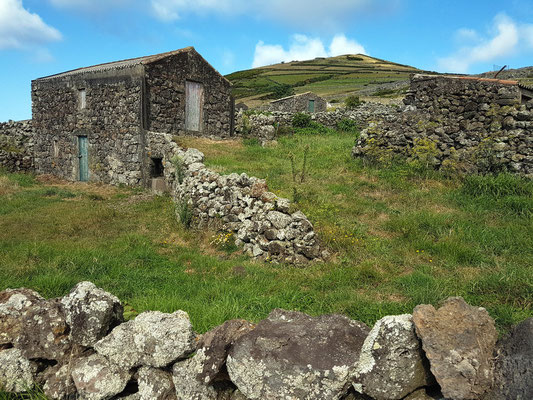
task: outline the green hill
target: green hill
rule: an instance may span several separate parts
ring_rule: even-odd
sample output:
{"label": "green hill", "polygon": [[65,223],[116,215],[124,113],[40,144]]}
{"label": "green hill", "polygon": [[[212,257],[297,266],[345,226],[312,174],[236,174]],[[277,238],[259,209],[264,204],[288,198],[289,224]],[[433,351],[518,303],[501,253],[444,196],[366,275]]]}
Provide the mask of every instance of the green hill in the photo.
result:
{"label": "green hill", "polygon": [[226,76],[234,85],[233,94],[238,101],[243,101],[249,105],[258,105],[270,99],[278,98],[295,93],[300,93],[312,91],[324,97],[330,101],[341,100],[349,94],[365,96],[373,94],[394,96],[402,93],[406,88],[409,75],[421,71],[413,67],[383,60],[364,55],[345,55],[327,58],[317,58],[313,60],[284,63],[247,70],[235,72]]}

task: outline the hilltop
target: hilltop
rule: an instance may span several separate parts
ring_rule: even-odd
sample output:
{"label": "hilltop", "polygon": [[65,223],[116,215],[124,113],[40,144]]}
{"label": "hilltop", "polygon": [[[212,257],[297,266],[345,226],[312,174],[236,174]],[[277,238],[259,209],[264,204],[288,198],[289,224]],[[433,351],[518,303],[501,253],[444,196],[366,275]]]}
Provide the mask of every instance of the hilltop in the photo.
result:
{"label": "hilltop", "polygon": [[294,93],[301,93],[312,91],[324,97],[331,102],[342,101],[347,95],[354,94],[361,96],[373,95],[394,97],[402,94],[407,89],[409,74],[423,72],[416,68],[360,54],[315,59],[304,61],[295,61],[235,72],[226,76],[234,84],[233,93],[238,101],[244,102],[250,106],[257,106],[274,98],[279,98]]}

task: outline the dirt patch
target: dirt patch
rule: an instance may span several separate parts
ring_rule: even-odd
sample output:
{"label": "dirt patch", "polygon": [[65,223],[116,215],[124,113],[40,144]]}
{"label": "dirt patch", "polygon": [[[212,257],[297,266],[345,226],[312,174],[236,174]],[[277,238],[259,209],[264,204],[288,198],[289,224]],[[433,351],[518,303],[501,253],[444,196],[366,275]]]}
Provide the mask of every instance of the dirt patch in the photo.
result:
{"label": "dirt patch", "polygon": [[183,137],[175,137],[174,140],[181,148],[195,148],[204,153],[206,157],[214,157],[226,155],[230,152],[243,149],[242,139],[222,139],[218,140],[205,138]]}
{"label": "dirt patch", "polygon": [[11,194],[19,190],[19,185],[15,182],[11,181],[6,177],[4,176],[0,176],[0,196],[5,195]]}

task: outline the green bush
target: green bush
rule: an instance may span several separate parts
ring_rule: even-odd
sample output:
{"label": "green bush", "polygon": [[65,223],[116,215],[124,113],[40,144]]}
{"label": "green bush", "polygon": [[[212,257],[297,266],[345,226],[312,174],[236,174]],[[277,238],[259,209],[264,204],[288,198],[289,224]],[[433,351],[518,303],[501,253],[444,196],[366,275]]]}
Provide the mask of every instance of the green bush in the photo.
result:
{"label": "green bush", "polygon": [[182,185],[185,175],[185,166],[183,161],[182,158],[177,155],[174,155],[170,160],[171,164],[174,166],[175,170],[175,177],[180,185],[181,183]]}
{"label": "green bush", "polygon": [[311,121],[312,123],[311,117],[309,114],[303,113],[297,113],[293,116],[292,123],[293,127],[300,128],[306,128],[311,126]]}
{"label": "green bush", "polygon": [[359,96],[351,95],[353,96],[349,96],[344,100],[346,108],[351,109],[353,109],[357,107],[361,104],[364,103],[360,100]]}
{"label": "green bush", "polygon": [[336,126],[338,131],[349,133],[358,133],[359,128],[357,122],[353,120],[346,118],[337,122]]}
{"label": "green bush", "polygon": [[277,99],[293,95],[295,93],[293,88],[289,85],[285,84],[281,84],[274,86],[272,89],[271,98],[276,99]]}
{"label": "green bush", "polygon": [[191,204],[189,204],[189,200],[186,198],[179,201],[181,202],[176,203],[176,213],[182,225],[186,228],[190,228],[192,223],[193,217],[193,212]]}

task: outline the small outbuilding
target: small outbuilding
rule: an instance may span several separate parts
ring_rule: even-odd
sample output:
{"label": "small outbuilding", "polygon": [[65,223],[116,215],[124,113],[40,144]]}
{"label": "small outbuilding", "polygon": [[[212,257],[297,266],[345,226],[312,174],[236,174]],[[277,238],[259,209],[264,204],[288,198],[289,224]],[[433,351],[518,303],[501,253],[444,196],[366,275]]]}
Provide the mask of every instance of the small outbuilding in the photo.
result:
{"label": "small outbuilding", "polygon": [[293,95],[270,102],[268,107],[270,111],[295,112],[306,112],[313,113],[326,111],[327,107],[327,103],[326,100],[311,92],[307,92],[301,94]]}
{"label": "small outbuilding", "polygon": [[221,75],[192,47],[166,53],[91,66],[37,79],[32,82],[32,102],[33,126],[35,133],[35,167],[38,173],[50,174],[70,180],[93,181],[117,184],[138,185],[150,185],[150,179],[164,172],[161,158],[152,158],[146,146],[148,131],[179,135],[214,136],[223,137],[232,135],[234,106],[230,82]]}

